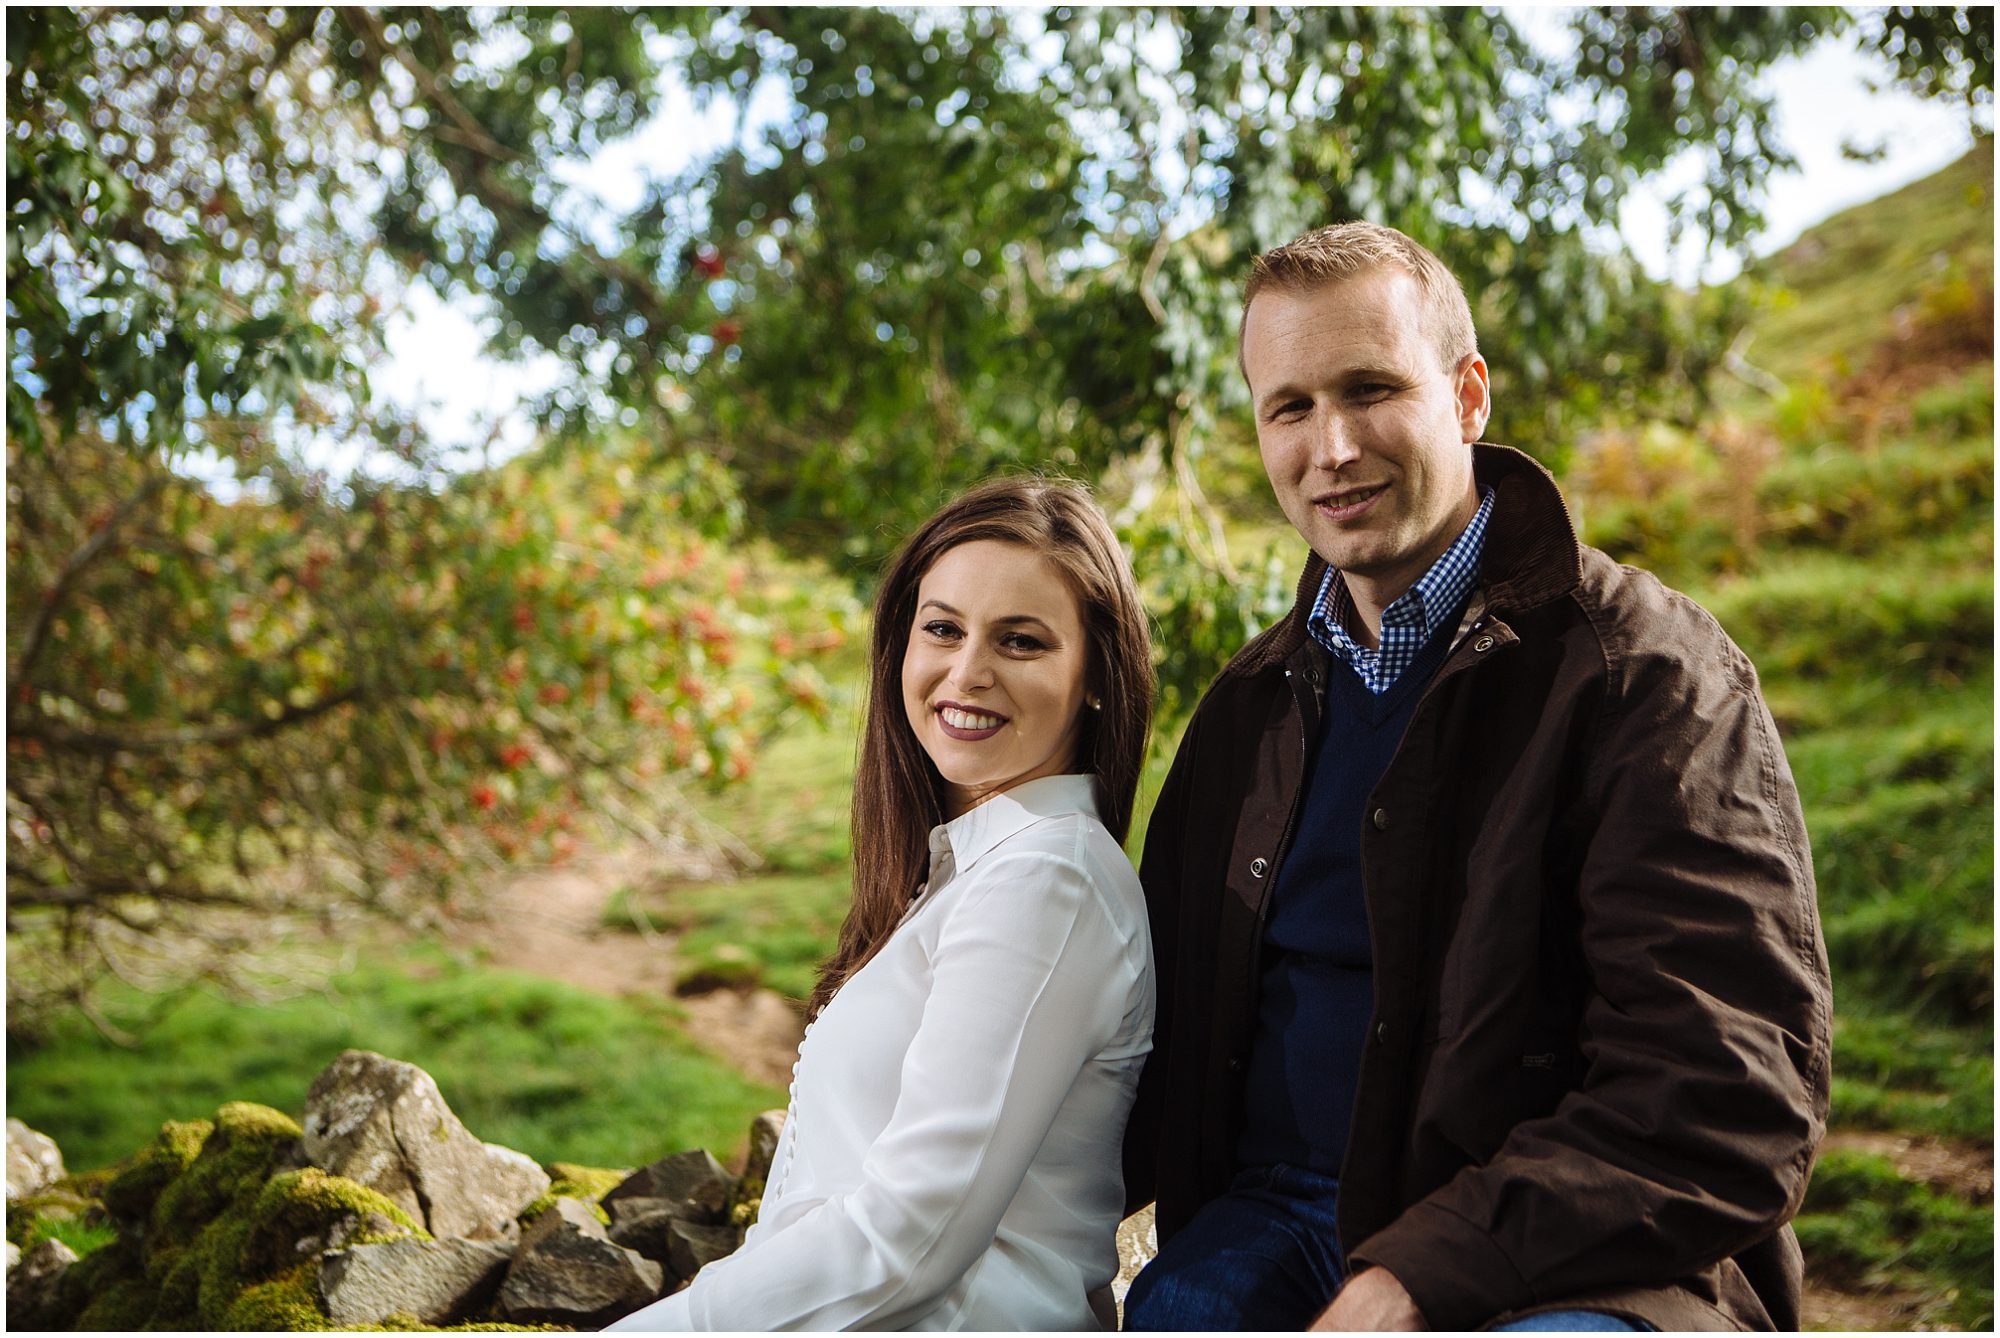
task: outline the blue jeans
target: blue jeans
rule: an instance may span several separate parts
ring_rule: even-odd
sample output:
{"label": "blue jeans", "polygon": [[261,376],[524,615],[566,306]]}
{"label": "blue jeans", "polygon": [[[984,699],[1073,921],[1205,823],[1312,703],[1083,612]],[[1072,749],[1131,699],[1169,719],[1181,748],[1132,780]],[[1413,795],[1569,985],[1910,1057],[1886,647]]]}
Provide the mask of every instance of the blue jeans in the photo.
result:
{"label": "blue jeans", "polygon": [[[1237,1331],[1302,1330],[1325,1308],[1345,1280],[1346,1266],[1339,1250],[1336,1221],[1337,1180],[1312,1171],[1280,1165],[1244,1170],[1224,1194],[1206,1204],[1135,1278],[1125,1301],[1124,1326],[1127,1331]],[[1597,1332],[1639,1331],[1637,1326],[1613,1316],[1576,1309],[1535,1314],[1502,1326],[1502,1331]]]}

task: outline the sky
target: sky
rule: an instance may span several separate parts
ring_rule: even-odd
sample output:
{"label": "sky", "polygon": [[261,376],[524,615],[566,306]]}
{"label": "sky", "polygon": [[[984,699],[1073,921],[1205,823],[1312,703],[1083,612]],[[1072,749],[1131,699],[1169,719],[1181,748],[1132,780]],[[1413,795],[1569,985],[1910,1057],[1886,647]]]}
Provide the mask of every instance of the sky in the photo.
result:
{"label": "sky", "polygon": [[[1935,172],[1961,156],[1973,142],[1962,109],[1893,91],[1870,91],[1883,67],[1858,53],[1851,37],[1817,44],[1811,52],[1772,67],[1779,135],[1798,161],[1798,168],[1775,176],[1768,186],[1767,227],[1752,249],[1761,256],[1781,249],[1818,221]],[[533,362],[502,364],[482,356],[477,311],[448,304],[420,283],[408,288],[403,309],[390,326],[388,362],[370,375],[378,394],[417,413],[437,442],[470,450],[490,440],[497,456],[526,446],[533,429],[517,404],[555,382],[554,354]],[[613,205],[636,200],[642,185],[641,164],[669,171],[694,153],[713,151],[732,131],[726,110],[700,119],[681,89],[670,90],[656,121],[599,153],[575,178]],[[1732,257],[1704,257],[1692,237],[1676,252],[1668,249],[1666,198],[1700,174],[1690,155],[1641,187],[1627,204],[1619,230],[1650,274],[1685,285],[1728,280],[1738,267]],[[1537,40],[1554,40],[1562,25],[1558,10],[1509,11]],[[1873,162],[1855,162],[1841,153],[1845,143],[1884,150]]]}

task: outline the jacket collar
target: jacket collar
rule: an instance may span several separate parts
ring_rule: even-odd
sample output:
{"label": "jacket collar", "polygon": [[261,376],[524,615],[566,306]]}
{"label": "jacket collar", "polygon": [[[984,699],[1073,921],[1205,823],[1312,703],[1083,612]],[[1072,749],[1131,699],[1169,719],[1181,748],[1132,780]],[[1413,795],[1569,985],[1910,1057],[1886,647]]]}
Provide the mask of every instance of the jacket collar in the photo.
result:
{"label": "jacket collar", "polygon": [[[1536,460],[1515,448],[1482,442],[1473,444],[1474,478],[1478,486],[1495,488],[1494,512],[1485,540],[1478,586],[1495,617],[1531,609],[1569,594],[1581,581],[1581,550],[1567,507],[1553,476]],[[1306,623],[1328,564],[1315,553],[1308,556],[1290,614],[1247,645],[1230,668],[1237,673],[1255,673],[1287,660],[1307,642]]]}
{"label": "jacket collar", "polygon": [[1096,819],[1095,776],[1088,774],[1061,774],[1025,782],[996,795],[954,819],[931,829],[928,843],[934,868],[938,857],[948,848],[959,873],[1007,838],[1045,818],[1079,812]]}

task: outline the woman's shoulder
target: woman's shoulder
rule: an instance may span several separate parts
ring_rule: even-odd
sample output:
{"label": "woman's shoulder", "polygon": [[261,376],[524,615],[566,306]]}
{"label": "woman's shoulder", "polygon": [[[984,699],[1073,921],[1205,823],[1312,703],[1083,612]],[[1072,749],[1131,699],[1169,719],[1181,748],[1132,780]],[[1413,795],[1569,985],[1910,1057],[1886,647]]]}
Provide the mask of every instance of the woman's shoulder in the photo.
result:
{"label": "woman's shoulder", "polygon": [[1043,815],[997,842],[970,872],[1013,884],[1030,877],[1047,884],[1052,891],[1067,889],[1076,901],[1097,903],[1121,928],[1145,919],[1144,897],[1136,872],[1124,850],[1095,814],[1081,809]]}

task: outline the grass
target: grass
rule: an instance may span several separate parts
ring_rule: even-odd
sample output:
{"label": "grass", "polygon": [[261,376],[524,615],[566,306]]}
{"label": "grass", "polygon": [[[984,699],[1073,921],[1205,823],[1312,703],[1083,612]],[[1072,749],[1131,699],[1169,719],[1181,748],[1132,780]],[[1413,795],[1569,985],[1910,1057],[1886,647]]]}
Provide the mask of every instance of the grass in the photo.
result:
{"label": "grass", "polygon": [[1838,1147],[1821,1158],[1795,1228],[1817,1274],[1855,1291],[1888,1291],[1911,1299],[1910,1328],[1991,1329],[1993,1322],[1993,1224],[1990,1204],[1975,1204],[1950,1188],[1909,1180],[1884,1156]]}
{"label": "grass", "polygon": [[1955,278],[1983,273],[1989,286],[1993,270],[1992,140],[1982,138],[1967,155],[1943,171],[1882,198],[1836,214],[1771,260],[1767,273],[1775,286],[1771,308],[1760,317],[1750,359],[1781,379],[1793,380],[1818,372],[1843,373],[1864,363],[1884,331],[1893,327],[1896,311],[1929,293],[1946,293]]}
{"label": "grass", "polygon": [[[345,1048],[368,1048],[421,1066],[437,1080],[448,1104],[477,1136],[548,1161],[632,1167],[675,1151],[705,1146],[723,1158],[736,1155],[754,1113],[782,1103],[782,1092],[749,1080],[699,1050],[678,1027],[671,1005],[612,999],[542,978],[456,961],[439,950],[415,946],[371,952],[329,992],[258,1007],[194,989],[169,1002],[138,1049],[116,1047],[80,1021],[66,1021],[40,1045],[9,1044],[9,1112],[56,1139],[72,1169],[107,1166],[146,1144],[164,1120],[206,1118],[225,1100],[248,1100],[297,1115],[313,1078]],[[137,1012],[140,1000],[111,993],[109,1012]]]}

